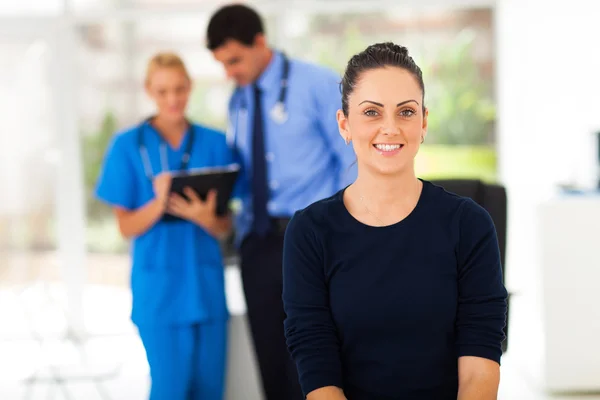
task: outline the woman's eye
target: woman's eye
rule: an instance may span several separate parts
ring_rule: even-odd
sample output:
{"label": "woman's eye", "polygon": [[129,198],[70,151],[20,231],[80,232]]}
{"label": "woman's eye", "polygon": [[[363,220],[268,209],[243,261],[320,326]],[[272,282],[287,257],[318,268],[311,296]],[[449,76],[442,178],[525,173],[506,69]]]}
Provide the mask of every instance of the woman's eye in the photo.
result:
{"label": "woman's eye", "polygon": [[371,109],[372,110],[366,110],[364,113],[365,115],[370,116],[376,116],[377,114],[377,112],[376,111]]}
{"label": "woman's eye", "polygon": [[410,109],[405,109],[400,112],[400,115],[403,117],[410,117],[414,115],[415,113],[416,112]]}

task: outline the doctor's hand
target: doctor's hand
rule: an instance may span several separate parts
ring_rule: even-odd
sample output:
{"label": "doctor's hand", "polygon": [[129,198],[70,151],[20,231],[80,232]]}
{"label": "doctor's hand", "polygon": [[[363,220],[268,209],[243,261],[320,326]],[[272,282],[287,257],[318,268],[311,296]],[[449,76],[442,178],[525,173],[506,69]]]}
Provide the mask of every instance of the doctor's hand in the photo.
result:
{"label": "doctor's hand", "polygon": [[175,193],[170,195],[167,210],[169,213],[197,224],[209,231],[213,228],[217,220],[216,209],[216,202],[217,194],[214,190],[209,192],[204,202],[192,188],[184,188],[184,194],[188,197],[189,201]]}
{"label": "doctor's hand", "polygon": [[158,175],[154,178],[153,183],[153,188],[155,196],[157,203],[161,205],[163,212],[166,208],[168,203],[169,193],[171,185],[171,175],[166,172]]}

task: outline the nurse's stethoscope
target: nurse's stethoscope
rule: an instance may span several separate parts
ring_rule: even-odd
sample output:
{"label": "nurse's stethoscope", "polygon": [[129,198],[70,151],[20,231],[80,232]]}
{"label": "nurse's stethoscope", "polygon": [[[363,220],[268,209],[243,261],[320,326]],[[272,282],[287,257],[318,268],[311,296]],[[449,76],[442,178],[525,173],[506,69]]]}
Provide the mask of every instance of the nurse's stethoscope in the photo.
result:
{"label": "nurse's stethoscope", "polygon": [[[137,139],[139,151],[141,156],[144,168],[144,172],[151,181],[154,177],[149,155],[144,139],[144,130],[150,123],[153,117],[149,117],[140,124],[137,129]],[[194,125],[188,121],[188,131],[189,135],[186,146],[183,153],[181,163],[179,170],[183,171],[187,170],[189,163],[193,144],[195,137],[195,132]],[[167,145],[162,137],[158,140],[160,140],[159,154],[161,167],[161,172],[169,172]]]}
{"label": "nurse's stethoscope", "polygon": [[[286,104],[290,66],[290,61],[284,53],[280,53],[282,57],[282,70],[278,100],[270,112],[271,119],[277,123],[282,124],[286,122],[288,118],[288,113],[286,109]],[[228,136],[233,134],[233,142],[236,143],[238,128],[244,125],[240,123],[240,118],[242,118],[244,123],[247,116],[248,109],[246,99],[240,87],[237,87],[234,95],[238,97],[238,102],[236,114],[234,118],[230,118],[230,121],[235,121],[235,125]]]}

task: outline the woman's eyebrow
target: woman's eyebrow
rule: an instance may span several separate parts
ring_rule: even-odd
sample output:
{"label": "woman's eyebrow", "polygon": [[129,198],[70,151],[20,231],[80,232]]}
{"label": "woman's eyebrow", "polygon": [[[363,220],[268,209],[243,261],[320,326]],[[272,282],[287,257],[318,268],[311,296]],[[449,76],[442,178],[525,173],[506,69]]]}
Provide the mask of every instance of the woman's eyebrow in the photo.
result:
{"label": "woman's eyebrow", "polygon": [[[412,99],[408,100],[406,100],[401,102],[396,105],[396,107],[399,107],[405,104],[412,102],[416,103],[418,106],[419,104],[416,100]],[[380,103],[373,101],[369,100],[365,100],[358,104],[360,105],[367,102],[378,106],[380,107],[384,107],[384,105]]]}

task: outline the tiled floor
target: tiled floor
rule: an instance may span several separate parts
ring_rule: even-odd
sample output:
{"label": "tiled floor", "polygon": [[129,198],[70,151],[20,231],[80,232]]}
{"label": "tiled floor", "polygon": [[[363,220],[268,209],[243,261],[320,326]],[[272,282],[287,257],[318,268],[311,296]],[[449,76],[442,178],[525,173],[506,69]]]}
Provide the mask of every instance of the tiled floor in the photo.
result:
{"label": "tiled floor", "polygon": [[[59,286],[37,285],[17,289],[13,288],[0,291],[0,400],[35,400],[39,399],[72,400],[145,400],[148,383],[147,374],[148,370],[143,349],[135,331],[128,321],[130,299],[127,291],[106,286],[90,286],[85,295],[84,307],[86,314],[86,323],[91,336],[79,344],[65,336],[64,298]],[[524,373],[511,360],[510,354],[506,354],[503,363],[499,400],[542,400],[551,398],[535,392]],[[257,395],[242,396],[229,393],[228,400],[259,400]],[[560,399],[600,400],[600,395],[583,397],[561,397]],[[230,287],[240,284],[236,277],[230,274],[228,278]],[[244,329],[241,323],[235,331]],[[234,313],[244,311],[238,307]],[[254,372],[245,374],[252,377]],[[64,382],[58,381],[62,375]],[[238,317],[236,324],[243,319]]]}

